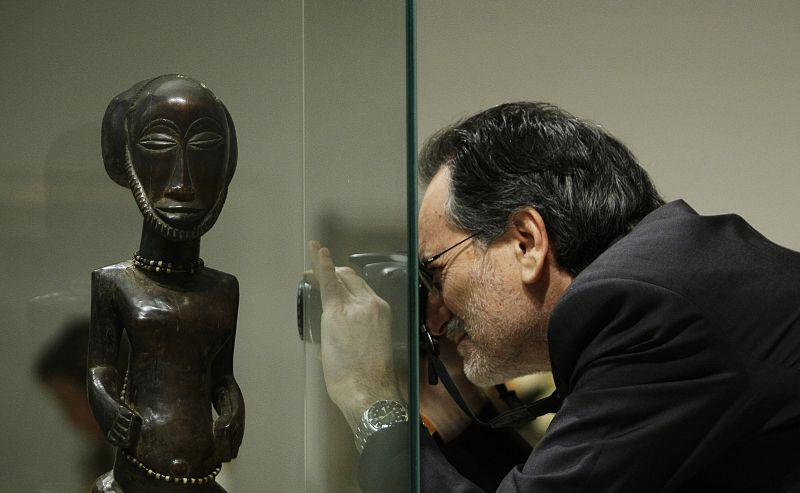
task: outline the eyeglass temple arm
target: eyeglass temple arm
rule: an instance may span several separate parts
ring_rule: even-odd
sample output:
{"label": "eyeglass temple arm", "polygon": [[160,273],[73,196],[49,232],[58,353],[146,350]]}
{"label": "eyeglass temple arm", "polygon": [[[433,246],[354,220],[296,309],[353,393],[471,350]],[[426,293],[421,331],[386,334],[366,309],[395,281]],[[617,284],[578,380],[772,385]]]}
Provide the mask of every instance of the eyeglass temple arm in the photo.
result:
{"label": "eyeglass temple arm", "polygon": [[467,241],[477,236],[477,233],[474,233],[441,252],[432,256],[427,258],[420,261],[420,266],[425,267],[443,255],[448,252]]}

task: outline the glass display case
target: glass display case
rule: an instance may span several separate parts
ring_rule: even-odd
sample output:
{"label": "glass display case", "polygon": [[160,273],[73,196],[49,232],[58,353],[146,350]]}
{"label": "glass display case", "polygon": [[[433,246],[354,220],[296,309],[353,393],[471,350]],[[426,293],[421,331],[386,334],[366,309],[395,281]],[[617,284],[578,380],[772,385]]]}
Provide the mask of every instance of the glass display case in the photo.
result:
{"label": "glass display case", "polygon": [[[387,297],[397,315],[397,355],[407,373],[412,404],[416,379],[413,361],[413,298],[407,294],[409,244],[415,244],[413,170],[408,163],[409,149],[413,155],[413,101],[408,97],[409,55],[406,33],[409,7],[405,1],[332,2],[299,0],[286,2],[240,2],[230,5],[141,2],[86,2],[79,5],[4,3],[0,9],[0,55],[5,67],[0,79],[4,145],[0,155],[0,182],[3,204],[0,214],[0,305],[6,326],[2,333],[2,406],[4,491],[65,492],[88,491],[93,479],[111,467],[112,451],[91,420],[80,384],[65,385],[81,379],[90,302],[90,273],[97,268],[131,259],[138,246],[143,222],[130,191],[113,183],[105,173],[100,147],[101,121],[109,100],[136,82],[162,74],[181,73],[206,83],[229,109],[238,133],[238,166],[217,225],[201,239],[204,265],[237,276],[240,293],[234,369],[247,409],[244,438],[237,460],[224,465],[217,481],[230,493],[258,491],[359,491],[354,479],[358,459],[352,436],[326,395],[315,342],[297,338],[296,286],[307,267],[307,241],[323,241],[342,266],[357,254],[377,253],[386,256],[392,267]],[[408,460],[415,472],[413,437],[409,437]],[[354,266],[365,267],[363,255]]]}
{"label": "glass display case", "polygon": [[[409,284],[409,274],[415,280],[414,257],[416,253],[413,84],[413,48],[411,44],[411,6],[403,2],[330,2],[322,0],[305,1],[304,10],[304,230],[306,240],[316,240],[330,249],[335,264],[353,267],[391,307],[394,359],[412,401],[416,393],[416,364],[414,311],[415,299],[408,295],[417,283]],[[306,469],[306,492],[357,491],[358,457],[350,428],[327,394],[321,366],[319,335],[319,293],[307,284],[298,291],[298,301],[306,307],[299,314],[301,336],[305,341],[306,381],[305,389]],[[406,446],[410,463],[415,464],[413,439],[410,435]]]}

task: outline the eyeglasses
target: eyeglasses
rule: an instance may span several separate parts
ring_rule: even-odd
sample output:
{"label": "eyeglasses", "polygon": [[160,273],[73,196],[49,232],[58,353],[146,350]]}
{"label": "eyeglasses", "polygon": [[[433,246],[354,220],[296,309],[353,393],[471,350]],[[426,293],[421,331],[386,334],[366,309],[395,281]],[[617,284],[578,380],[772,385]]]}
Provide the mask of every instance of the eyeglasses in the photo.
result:
{"label": "eyeglasses", "polygon": [[425,292],[420,291],[420,302],[427,299],[427,293],[432,291],[435,292],[436,290],[433,283],[433,276],[427,268],[428,265],[435,261],[448,252],[478,235],[476,234],[472,234],[440,252],[432,256],[420,260],[418,267],[420,286],[420,290],[424,289]]}

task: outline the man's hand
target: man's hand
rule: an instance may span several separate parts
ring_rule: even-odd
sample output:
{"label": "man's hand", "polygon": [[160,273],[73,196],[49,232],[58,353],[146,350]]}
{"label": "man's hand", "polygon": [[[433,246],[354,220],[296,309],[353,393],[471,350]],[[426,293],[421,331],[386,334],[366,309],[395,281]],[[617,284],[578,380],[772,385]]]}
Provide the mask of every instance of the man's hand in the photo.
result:
{"label": "man's hand", "polygon": [[310,242],[310,252],[314,274],[319,284],[323,310],[321,324],[321,347],[323,370],[328,394],[341,411],[354,432],[364,410],[375,401],[383,399],[404,401],[399,390],[394,367],[391,333],[391,310],[388,304],[374,293],[367,283],[350,268],[334,266],[328,249],[320,247],[318,242]]}

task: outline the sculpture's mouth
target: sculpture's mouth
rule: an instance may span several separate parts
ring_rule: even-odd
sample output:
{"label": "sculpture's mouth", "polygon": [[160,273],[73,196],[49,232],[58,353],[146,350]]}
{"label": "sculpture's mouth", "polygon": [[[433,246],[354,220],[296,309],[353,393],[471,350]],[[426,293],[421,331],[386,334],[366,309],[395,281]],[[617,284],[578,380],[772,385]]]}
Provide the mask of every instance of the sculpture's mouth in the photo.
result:
{"label": "sculpture's mouth", "polygon": [[189,214],[202,212],[202,209],[190,205],[176,204],[171,205],[164,205],[156,206],[157,210],[167,213],[174,213]]}
{"label": "sculpture's mouth", "polygon": [[184,203],[172,201],[159,201],[160,203],[154,204],[154,208],[157,214],[169,223],[181,228],[194,225],[202,219],[207,211],[194,203]]}

